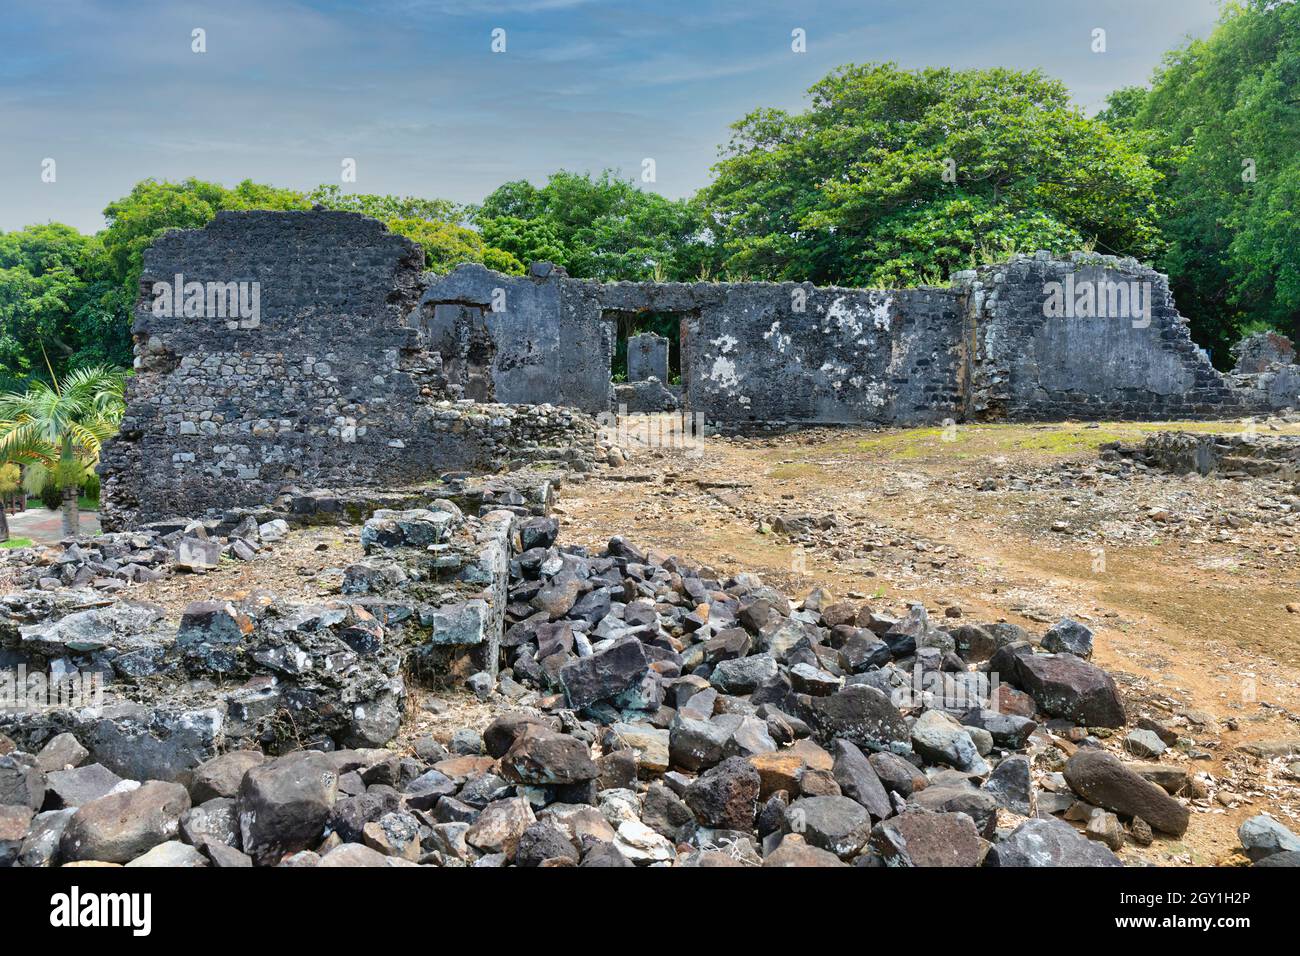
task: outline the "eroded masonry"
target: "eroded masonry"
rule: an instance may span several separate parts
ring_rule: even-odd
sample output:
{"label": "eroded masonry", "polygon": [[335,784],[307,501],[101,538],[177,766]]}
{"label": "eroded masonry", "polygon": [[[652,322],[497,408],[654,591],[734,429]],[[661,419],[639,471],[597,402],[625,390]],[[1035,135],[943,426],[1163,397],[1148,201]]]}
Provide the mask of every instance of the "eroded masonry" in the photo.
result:
{"label": "eroded masonry", "polygon": [[[681,409],[719,430],[822,424],[918,424],[973,420],[1226,418],[1297,405],[1300,372],[1289,344],[1275,336],[1242,349],[1235,374],[1222,375],[1193,341],[1162,276],[1132,260],[1078,253],[1067,262],[1039,254],[956,274],[948,287],[887,290],[824,288],[792,283],[603,283],[570,278],[560,268],[537,262],[526,276],[505,276],[471,263],[443,276],[423,273],[419,247],[360,214],[314,211],[222,213],[203,230],[168,232],[147,251],[135,331],[137,365],[121,437],[106,448],[102,467],[111,527],[155,516],[266,502],[287,487],[394,485],[460,470],[495,470],[517,461],[579,457],[595,429],[593,416],[612,411]],[[258,315],[227,314],[219,290],[235,282],[260,289]],[[672,339],[631,334],[648,317],[678,330]],[[160,309],[158,289],[197,290]],[[615,355],[625,356],[627,382],[615,384]]]}

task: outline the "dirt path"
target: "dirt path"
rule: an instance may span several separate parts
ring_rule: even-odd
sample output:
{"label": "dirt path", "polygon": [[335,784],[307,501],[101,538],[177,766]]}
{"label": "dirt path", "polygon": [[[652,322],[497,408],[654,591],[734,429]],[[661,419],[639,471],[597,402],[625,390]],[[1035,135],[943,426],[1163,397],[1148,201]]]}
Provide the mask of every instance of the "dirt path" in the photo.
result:
{"label": "dirt path", "polygon": [[897,609],[918,600],[940,617],[953,605],[968,619],[1013,621],[1039,633],[1063,615],[1086,621],[1097,633],[1096,661],[1116,674],[1134,719],[1146,715],[1178,727],[1193,743],[1162,758],[1201,774],[1207,795],[1193,802],[1193,824],[1183,841],[1160,841],[1147,851],[1124,851],[1157,863],[1240,863],[1235,830],[1242,820],[1266,809],[1294,828],[1300,820],[1300,758],[1262,760],[1238,748],[1283,740],[1300,747],[1300,614],[1286,609],[1300,601],[1300,523],[1284,502],[1296,491],[1274,483],[1169,476],[1132,468],[1114,475],[1098,462],[1097,447],[1106,441],[1135,439],[1159,425],[1064,425],[870,431],[821,430],[769,439],[708,439],[698,454],[643,449],[623,468],[604,471],[566,489],[560,507],[565,539],[600,546],[614,533],[728,572],[753,570],[797,595],[824,585],[837,595]]}

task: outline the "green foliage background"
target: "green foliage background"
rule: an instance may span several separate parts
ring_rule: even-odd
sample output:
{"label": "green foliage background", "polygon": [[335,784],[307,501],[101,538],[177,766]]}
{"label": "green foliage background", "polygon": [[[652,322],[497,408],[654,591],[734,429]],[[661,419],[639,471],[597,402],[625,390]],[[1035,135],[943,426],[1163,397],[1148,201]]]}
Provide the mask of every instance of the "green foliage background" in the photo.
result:
{"label": "green foliage background", "polygon": [[1119,89],[1093,118],[1073,105],[1063,84],[1035,70],[902,70],[892,64],[849,65],[833,71],[810,90],[806,111],[758,109],[734,124],[708,186],[688,200],[669,200],[608,169],[597,175],[560,170],[540,186],[521,180],[502,184],[475,207],[437,198],[350,194],[331,184],[306,193],[245,181],[232,188],[192,179],[177,183],[145,180],[105,208],[106,229],[89,236],[55,222],[0,234],[0,392],[43,374],[47,354],[56,373],[98,363],[130,366],[130,323],[144,250],[166,228],[200,228],[222,210],[332,208],[366,213],[422,245],[428,268],[442,273],[465,261],[520,275],[531,260],[552,260],[576,277],[616,280],[790,279],[855,286],[885,286],[943,282],[953,270],[1039,248],[1062,254],[1084,247],[1138,257],[1169,273],[1180,308],[1220,365],[1228,361],[1227,346],[1248,331],[1276,327],[1300,339],[1300,3],[1245,0],[1226,4],[1214,34],[1170,52],[1149,86]]}

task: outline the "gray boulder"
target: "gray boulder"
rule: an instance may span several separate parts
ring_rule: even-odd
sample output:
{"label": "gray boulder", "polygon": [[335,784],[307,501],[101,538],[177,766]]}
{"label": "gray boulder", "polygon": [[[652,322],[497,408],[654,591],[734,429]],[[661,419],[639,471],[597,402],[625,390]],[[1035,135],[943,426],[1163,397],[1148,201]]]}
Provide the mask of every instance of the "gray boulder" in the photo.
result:
{"label": "gray boulder", "polygon": [[287,854],[314,847],[319,843],[338,794],[338,774],[328,756],[315,750],[289,754],[248,770],[244,777],[238,794],[236,806],[240,827],[242,849],[261,865],[273,865]]}
{"label": "gray boulder", "polygon": [[1115,867],[1123,865],[1117,856],[1103,844],[1086,838],[1067,823],[1053,817],[1037,817],[1025,821],[1007,836],[993,845],[986,860],[986,865],[993,867]]}
{"label": "gray boulder", "polygon": [[64,861],[95,861],[127,863],[158,845],[176,839],[181,815],[190,807],[190,796],[180,784],[150,781],[135,789],[107,795],[84,804],[73,814],[62,835],[60,847]]}
{"label": "gray boulder", "polygon": [[1258,861],[1266,857],[1279,853],[1300,851],[1300,838],[1294,833],[1268,814],[1258,814],[1242,823],[1238,830],[1238,834],[1244,853],[1253,861]]}

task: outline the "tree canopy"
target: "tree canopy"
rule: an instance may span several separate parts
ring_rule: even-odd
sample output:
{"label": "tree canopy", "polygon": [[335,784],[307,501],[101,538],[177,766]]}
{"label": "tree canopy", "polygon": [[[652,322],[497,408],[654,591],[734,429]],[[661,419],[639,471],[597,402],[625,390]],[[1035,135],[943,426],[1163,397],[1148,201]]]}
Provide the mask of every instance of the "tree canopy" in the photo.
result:
{"label": "tree canopy", "polygon": [[908,284],[939,278],[970,265],[982,249],[1066,252],[1093,241],[1103,250],[1148,257],[1159,247],[1154,206],[1157,174],[1135,148],[1071,105],[1064,85],[1037,72],[932,69],[904,71],[889,63],[838,68],[812,88],[810,109],[798,114],[761,109],[738,121],[704,197],[725,256],[724,269],[756,278],[808,280],[849,285]]}
{"label": "tree canopy", "polygon": [[694,280],[713,253],[706,241],[704,216],[698,206],[683,200],[671,200],[653,192],[640,189],[631,181],[608,169],[597,176],[561,171],[553,174],[542,188],[521,180],[507,183],[492,192],[472,214],[487,240],[523,262],[546,260],[563,266],[571,276],[609,280]]}
{"label": "tree canopy", "polygon": [[1197,340],[1222,350],[1242,334],[1265,327],[1279,328],[1300,337],[1300,5],[1260,0],[1225,5],[1219,27],[1208,37],[1168,53],[1150,88],[1126,88],[1113,94],[1102,116],[1148,157],[1161,174],[1159,227],[1168,246],[1159,263],[1170,274],[1180,310],[1190,317]]}

